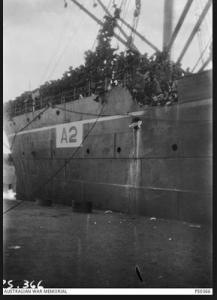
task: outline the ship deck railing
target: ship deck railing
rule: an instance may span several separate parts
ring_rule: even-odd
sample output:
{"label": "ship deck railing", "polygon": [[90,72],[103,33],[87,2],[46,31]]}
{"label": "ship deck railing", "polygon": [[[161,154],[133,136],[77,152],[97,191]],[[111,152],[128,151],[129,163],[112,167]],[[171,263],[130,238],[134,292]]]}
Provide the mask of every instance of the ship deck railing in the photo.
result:
{"label": "ship deck railing", "polygon": [[[17,100],[9,102],[5,110],[8,115],[12,117],[36,111],[44,108],[49,105],[57,105],[78,100],[82,98],[88,97],[94,94],[99,94],[95,92],[99,89],[105,91],[106,89],[106,82],[101,81],[100,83],[94,82],[97,88],[93,89],[90,85],[87,87],[77,87],[63,92],[59,92],[58,94],[52,96],[48,96],[42,95],[36,99],[29,98],[23,101],[19,101]],[[131,91],[129,84],[129,78],[118,78],[110,85],[115,86],[127,87]]]}

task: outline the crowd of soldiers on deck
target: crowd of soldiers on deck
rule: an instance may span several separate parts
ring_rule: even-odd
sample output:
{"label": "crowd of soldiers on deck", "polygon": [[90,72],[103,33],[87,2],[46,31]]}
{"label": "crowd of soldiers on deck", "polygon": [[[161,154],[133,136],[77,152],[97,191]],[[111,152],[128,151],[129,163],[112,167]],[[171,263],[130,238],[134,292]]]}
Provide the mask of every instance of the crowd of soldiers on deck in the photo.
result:
{"label": "crowd of soldiers on deck", "polygon": [[7,112],[11,115],[17,115],[37,110],[50,105],[50,106],[67,102],[76,100],[83,99],[89,96],[97,96],[93,98],[96,101],[100,101],[100,97],[113,88],[117,86],[126,87],[130,92],[134,101],[141,107],[145,105],[154,106],[172,105],[174,103],[178,101],[177,88],[177,81],[169,81],[162,87],[154,74],[148,71],[144,75],[137,69],[135,76],[126,76],[125,80],[111,79],[112,80],[105,79],[96,83],[92,82],[81,88],[75,88],[55,96],[47,97],[43,98],[39,90],[32,92],[26,93],[25,100],[21,99],[7,102]]}
{"label": "crowd of soldiers on deck", "polygon": [[172,105],[174,103],[178,102],[177,83],[176,79],[173,81],[171,80],[165,83],[162,87],[154,74],[148,71],[143,75],[137,70],[134,78],[129,76],[124,80],[111,80],[109,84],[106,85],[104,81],[101,81],[94,92],[97,95],[101,96],[107,91],[116,86],[120,86],[128,88],[132,96],[133,100],[137,102],[137,104],[141,107],[145,105],[154,106]]}
{"label": "crowd of soldiers on deck", "polygon": [[147,105],[151,106],[166,105],[170,105],[178,101],[176,79],[183,75],[180,66],[169,61],[167,53],[162,52],[156,53],[150,57],[146,54],[142,55],[129,49],[116,55],[115,53],[117,49],[111,48],[111,40],[121,11],[117,7],[113,16],[105,16],[103,25],[100,29],[97,38],[98,43],[95,51],[87,51],[85,55],[85,64],[75,69],[71,68],[65,73],[61,79],[47,82],[33,92],[25,92],[14,100],[7,102],[4,108],[7,113],[10,117],[41,109],[45,107],[85,98],[89,96],[94,96],[93,99],[100,102],[106,92],[117,86],[126,87],[130,92],[134,101],[141,106]]}
{"label": "crowd of soldiers on deck", "polygon": [[133,97],[137,102],[140,106],[147,105],[156,106],[161,105],[171,105],[176,102],[178,101],[177,86],[177,81],[174,81],[170,80],[165,83],[164,81],[164,86],[161,85],[154,74],[148,71],[144,75],[137,71],[135,80],[132,85],[128,87]]}

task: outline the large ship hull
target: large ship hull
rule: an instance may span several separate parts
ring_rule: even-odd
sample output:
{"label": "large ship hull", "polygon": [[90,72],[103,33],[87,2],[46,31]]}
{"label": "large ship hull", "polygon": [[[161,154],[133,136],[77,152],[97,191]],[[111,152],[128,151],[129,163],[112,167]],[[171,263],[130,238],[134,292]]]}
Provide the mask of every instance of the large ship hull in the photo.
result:
{"label": "large ship hull", "polygon": [[[14,117],[12,121],[6,120],[4,126],[12,147],[12,151],[17,177],[17,194],[23,199],[34,200],[38,198],[50,199],[54,203],[72,205],[72,201],[83,202],[92,202],[94,209],[108,209],[133,214],[137,214],[195,222],[211,222],[212,192],[212,114],[211,71],[203,73],[181,79],[178,84],[179,103],[171,106],[157,106],[141,108],[135,103],[127,89],[119,87],[114,88],[108,93],[104,104],[95,102],[92,97],[58,105],[45,111],[40,118],[31,123],[25,130],[18,132],[23,127],[41,111],[38,111]],[[78,148],[78,144],[70,144],[70,129],[74,129],[71,142],[83,141],[82,146]],[[81,135],[77,141],[75,136],[79,131]],[[137,126],[138,120],[142,121],[141,126]]]}

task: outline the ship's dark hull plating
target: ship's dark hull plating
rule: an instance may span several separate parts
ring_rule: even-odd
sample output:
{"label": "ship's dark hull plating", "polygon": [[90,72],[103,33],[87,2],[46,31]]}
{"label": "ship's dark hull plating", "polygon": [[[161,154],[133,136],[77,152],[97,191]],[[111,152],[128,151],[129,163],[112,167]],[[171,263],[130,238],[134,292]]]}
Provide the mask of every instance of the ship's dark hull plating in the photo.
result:
{"label": "ship's dark hull plating", "polygon": [[[179,103],[171,106],[139,108],[132,99],[128,91],[123,88],[116,88],[109,92],[103,110],[103,114],[110,115],[99,118],[94,126],[94,116],[73,113],[59,109],[59,114],[55,114],[58,109],[50,108],[37,120],[31,124],[25,132],[20,132],[15,139],[10,135],[27,124],[27,118],[32,119],[38,112],[30,113],[14,118],[15,124],[5,121],[5,130],[14,146],[12,151],[17,175],[17,194],[24,199],[33,200],[37,198],[48,198],[54,203],[72,205],[72,201],[92,202],[93,208],[118,211],[142,215],[183,220],[193,222],[211,222],[212,194],[212,113],[211,72],[204,72],[200,74],[184,78],[179,83]],[[84,137],[88,134],[81,148],[58,148],[56,139],[57,125],[83,120],[82,127]],[[90,97],[76,101],[60,105],[64,109],[98,114],[102,106]],[[141,128],[130,126],[136,115],[142,121]],[[135,116],[126,114],[133,111]]]}

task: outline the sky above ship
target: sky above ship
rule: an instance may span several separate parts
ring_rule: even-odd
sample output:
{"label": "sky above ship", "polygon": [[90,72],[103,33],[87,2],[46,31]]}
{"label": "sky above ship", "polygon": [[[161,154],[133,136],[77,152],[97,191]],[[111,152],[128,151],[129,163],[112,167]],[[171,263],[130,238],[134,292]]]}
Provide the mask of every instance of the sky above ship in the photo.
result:
{"label": "sky above ship", "polygon": [[[3,0],[3,76],[3,102],[11,100],[18,96],[25,91],[33,90],[37,88],[46,81],[61,78],[63,73],[71,66],[74,68],[84,63],[84,52],[88,50],[93,50],[96,45],[96,37],[100,26],[79,8],[70,0],[19,0]],[[162,49],[163,27],[163,14],[164,0],[141,0],[141,10],[137,30],[159,49]],[[191,44],[182,61],[182,65],[185,70],[188,67],[193,68],[202,51],[212,38],[212,9],[210,9],[200,29]],[[181,30],[174,44],[172,55],[172,59],[176,61],[207,0],[194,0]],[[126,21],[132,25],[133,21],[133,15],[135,8],[135,0],[102,0],[106,7],[113,11],[111,6],[115,3],[118,6],[122,4],[122,11],[121,15]],[[100,5],[96,5],[97,1],[93,0],[77,0],[82,4],[98,18],[102,21],[105,14]],[[182,0],[174,0],[173,28],[174,28],[183,9],[186,1]],[[143,55],[147,52],[150,56],[155,51],[151,48],[139,38],[135,37],[134,43]],[[113,44],[120,52],[126,48],[114,38]],[[198,69],[209,55],[208,50],[198,65]],[[129,36],[131,31],[123,25],[122,27]],[[212,68],[211,63],[206,68]],[[67,7],[63,4],[67,2]]]}

